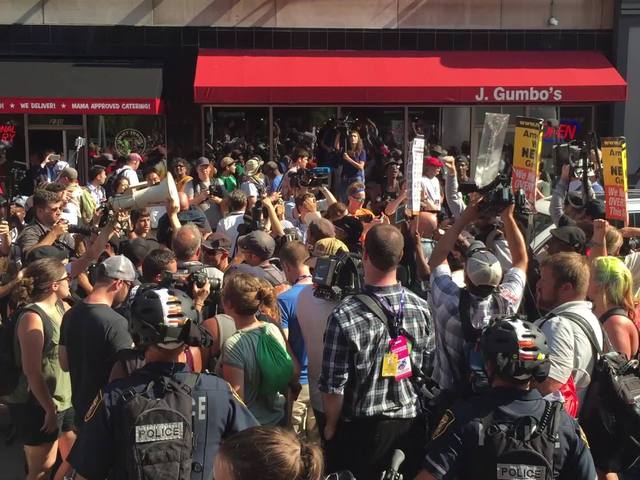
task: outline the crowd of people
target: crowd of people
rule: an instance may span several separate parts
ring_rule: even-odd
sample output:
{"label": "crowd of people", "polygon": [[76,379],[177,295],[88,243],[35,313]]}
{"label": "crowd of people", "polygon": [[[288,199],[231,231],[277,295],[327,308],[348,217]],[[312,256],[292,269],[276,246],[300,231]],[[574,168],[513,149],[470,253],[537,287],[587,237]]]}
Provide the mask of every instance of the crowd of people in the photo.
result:
{"label": "crowd of people", "polygon": [[[635,479],[631,464],[619,461],[622,439],[587,438],[578,423],[600,352],[607,346],[630,359],[638,358],[640,317],[636,305],[640,282],[640,254],[628,250],[626,239],[640,234],[633,227],[617,228],[604,219],[604,203],[589,189],[576,188],[568,165],[554,183],[550,203],[553,236],[541,253],[532,253],[528,211],[511,203],[492,205],[482,194],[462,194],[459,185],[469,180],[469,158],[431,144],[425,154],[418,212],[410,211],[401,150],[378,152],[373,166],[360,133],[330,125],[322,132],[319,156],[300,147],[278,161],[268,161],[248,151],[222,151],[217,158],[172,158],[162,147],[142,155],[96,157],[83,184],[77,171],[48,150],[29,172],[18,196],[0,201],[0,252],[3,269],[0,291],[0,400],[11,416],[11,438],[24,444],[27,479],[297,479],[346,478],[367,479],[387,478],[452,479]],[[404,453],[402,465],[390,465],[396,449]]]}

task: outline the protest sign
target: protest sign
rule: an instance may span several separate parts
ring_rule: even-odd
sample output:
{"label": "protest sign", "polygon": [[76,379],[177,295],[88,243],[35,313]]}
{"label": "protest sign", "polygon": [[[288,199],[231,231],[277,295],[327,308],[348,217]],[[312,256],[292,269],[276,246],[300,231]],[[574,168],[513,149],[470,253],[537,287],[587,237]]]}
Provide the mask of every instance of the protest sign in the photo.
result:
{"label": "protest sign", "polygon": [[408,190],[408,196],[409,208],[414,214],[418,214],[420,210],[421,194],[422,196],[421,182],[424,158],[424,153],[425,141],[423,135],[417,135],[411,143],[411,154],[408,160],[406,170]]}
{"label": "protest sign", "polygon": [[512,188],[515,193],[521,189],[524,191],[527,200],[533,208],[535,204],[536,198],[536,190],[538,169],[542,146],[543,128],[544,121],[541,119],[522,117],[517,117],[514,135],[514,146],[512,176]]}
{"label": "protest sign", "polygon": [[627,159],[626,142],[625,137],[604,137],[601,141],[604,176],[605,201],[606,209],[605,215],[608,220],[618,220],[624,222],[625,226],[628,222],[627,199]]}

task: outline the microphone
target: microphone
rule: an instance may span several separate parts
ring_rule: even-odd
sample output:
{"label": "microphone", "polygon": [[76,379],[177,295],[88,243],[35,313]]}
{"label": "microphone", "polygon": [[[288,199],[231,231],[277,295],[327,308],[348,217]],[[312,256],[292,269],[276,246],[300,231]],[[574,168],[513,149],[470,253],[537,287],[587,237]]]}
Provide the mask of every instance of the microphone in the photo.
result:
{"label": "microphone", "polygon": [[394,451],[389,469],[382,473],[381,480],[402,480],[403,476],[398,471],[401,465],[405,459],[405,455],[402,450],[396,449]]}

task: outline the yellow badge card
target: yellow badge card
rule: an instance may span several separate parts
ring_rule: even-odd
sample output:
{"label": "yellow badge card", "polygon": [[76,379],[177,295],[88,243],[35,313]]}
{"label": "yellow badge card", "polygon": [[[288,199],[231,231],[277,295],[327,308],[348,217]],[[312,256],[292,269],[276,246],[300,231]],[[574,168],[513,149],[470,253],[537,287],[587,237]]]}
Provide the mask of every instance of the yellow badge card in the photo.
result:
{"label": "yellow badge card", "polygon": [[381,377],[395,377],[398,369],[398,358],[397,354],[393,353],[388,353],[384,355],[382,368],[382,372]]}

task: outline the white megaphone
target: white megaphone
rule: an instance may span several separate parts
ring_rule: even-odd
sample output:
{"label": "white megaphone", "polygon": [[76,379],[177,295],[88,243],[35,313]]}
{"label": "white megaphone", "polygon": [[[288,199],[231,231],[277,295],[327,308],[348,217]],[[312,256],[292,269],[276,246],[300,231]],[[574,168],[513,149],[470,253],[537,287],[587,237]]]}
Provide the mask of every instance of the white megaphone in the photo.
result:
{"label": "white megaphone", "polygon": [[170,200],[177,204],[179,201],[177,189],[175,182],[170,172],[168,172],[164,180],[157,184],[152,186],[145,186],[145,184],[137,185],[125,191],[122,195],[114,196],[110,201],[110,205],[114,212],[131,209],[142,209],[154,205],[164,205]]}

